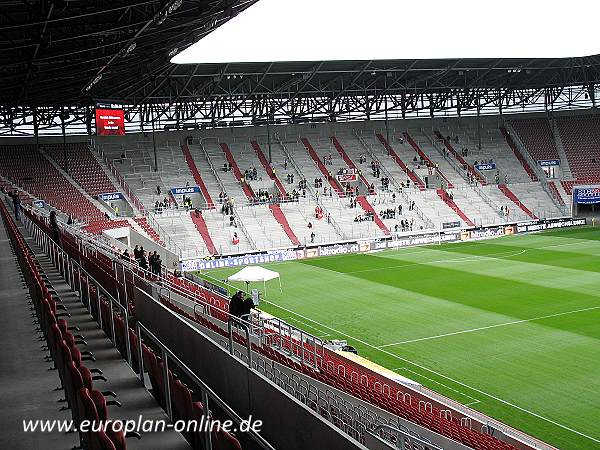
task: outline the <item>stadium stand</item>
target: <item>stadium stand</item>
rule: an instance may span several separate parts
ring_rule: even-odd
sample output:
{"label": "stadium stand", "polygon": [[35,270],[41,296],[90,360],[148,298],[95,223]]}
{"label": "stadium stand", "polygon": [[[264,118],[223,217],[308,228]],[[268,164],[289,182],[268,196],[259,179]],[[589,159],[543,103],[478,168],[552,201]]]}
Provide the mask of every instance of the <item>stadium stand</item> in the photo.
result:
{"label": "stadium stand", "polygon": [[[200,140],[177,134],[157,138],[157,172],[150,142],[132,135],[120,143],[96,141],[97,158],[83,143],[69,143],[67,168],[73,176],[62,176],[70,191],[80,191],[84,199],[103,191],[122,190],[137,211],[142,211],[147,217],[138,216],[128,224],[162,246],[188,258],[213,254],[238,254],[267,249],[285,248],[303,243],[319,243],[386,235],[412,229],[440,228],[443,224],[460,222],[466,226],[494,224],[531,217],[519,204],[536,217],[561,216],[570,187],[570,180],[545,185],[531,181],[527,161],[518,159],[519,151],[494,121],[484,122],[481,149],[475,143],[473,123],[464,120],[460,123],[448,121],[439,126],[414,123],[405,128],[394,123],[390,134],[394,139],[392,153],[382,130],[373,127],[354,129],[342,125],[286,128],[271,143],[271,164],[265,156],[266,136],[255,134],[253,128],[210,132]],[[200,234],[192,216],[169,191],[183,185],[200,187],[198,205],[207,231]],[[339,169],[357,173],[360,198],[354,206],[334,175]],[[86,223],[88,231],[100,234],[107,229],[127,226],[122,220],[113,225],[103,217],[103,212],[95,206],[94,226],[80,210],[75,217]],[[67,215],[74,208],[63,201],[64,210],[56,204],[51,195],[25,189],[29,196],[43,199]],[[474,168],[475,161],[495,161],[498,168],[495,181],[492,173],[483,173]],[[43,152],[64,166],[64,155],[59,144],[45,146]],[[232,214],[224,214],[224,200],[234,205]],[[44,154],[37,153],[49,170],[54,170]],[[246,171],[255,169],[257,176],[246,179]],[[269,198],[256,199],[261,192],[269,192]],[[323,186],[316,187],[314,179],[323,179]],[[372,169],[373,163],[379,168],[376,174]],[[426,178],[431,189],[424,188]],[[498,184],[507,184],[509,192]]]}
{"label": "stadium stand", "polygon": [[[591,450],[600,443],[593,406],[593,349],[588,317],[595,309],[593,260],[600,200],[600,55],[560,55],[561,45],[525,48],[559,38],[556,32],[535,40],[540,17],[562,14],[555,7],[503,8],[523,20],[499,20],[500,16],[445,3],[441,21],[459,25],[473,11],[488,34],[459,31],[430,52],[419,33],[420,14],[408,14],[392,0],[384,8],[344,1],[333,16],[299,2],[292,15],[264,13],[284,2],[249,0],[10,1],[1,9],[0,36],[0,297],[4,307],[0,323],[0,450],[308,450]],[[77,430],[27,433],[18,422],[36,418],[63,420]],[[368,15],[399,17],[399,31],[413,40],[381,39],[382,27]],[[159,429],[81,429],[84,422],[121,425],[148,421]],[[308,44],[318,33],[305,29],[323,19],[328,25],[311,27],[335,37]],[[473,39],[501,58],[472,53]],[[423,32],[443,35],[455,31],[443,25]],[[590,2],[586,18],[597,17],[600,7]],[[171,426],[178,422],[203,425],[195,430]],[[251,33],[231,33],[249,21]],[[563,23],[588,32],[576,19]],[[576,31],[567,37],[584,48]],[[520,39],[521,45],[507,46],[508,38]],[[285,59],[272,52],[285,47]]]}
{"label": "stadium stand", "polygon": [[[61,411],[70,411],[74,426],[79,426],[83,419],[105,420],[109,417],[120,421],[135,420],[140,416],[149,419],[169,420],[167,416],[157,405],[147,391],[136,385],[134,376],[111,343],[108,325],[108,309],[91,309],[91,315],[82,302],[93,305],[95,300],[105,302],[99,292],[100,284],[88,285],[89,289],[82,299],[70,290],[70,286],[64,282],[64,266],[55,267],[61,257],[56,251],[52,257],[44,255],[51,247],[42,248],[33,242],[27,243],[21,234],[24,228],[19,229],[7,212],[4,204],[0,202],[0,209],[21,268],[25,283],[29,290],[33,314],[38,331],[47,344],[42,350],[47,355],[44,361],[53,363],[53,367],[60,378],[65,395]],[[159,448],[187,449],[191,448],[179,433],[173,432],[136,434],[119,432],[94,430],[79,436],[86,449],[110,450],[116,448],[125,449],[147,448],[149,441]],[[51,446],[61,433],[44,435],[44,448],[61,448]],[[26,388],[28,374],[23,374],[25,378],[13,379],[13,390],[19,386],[19,390]],[[45,396],[53,395],[53,384],[47,384]],[[65,417],[49,411],[48,419]],[[45,367],[42,374],[30,374],[44,379]],[[18,308],[27,308],[27,303],[23,302]],[[25,435],[18,439],[33,439]],[[35,384],[41,389],[39,378]],[[101,313],[105,322],[102,328]],[[75,334],[81,330],[85,335]],[[100,320],[100,327],[95,321]]]}
{"label": "stadium stand", "polygon": [[104,170],[86,144],[80,143],[69,143],[65,146],[61,144],[45,145],[41,148],[56,161],[60,167],[68,173],[90,196],[95,197],[102,193],[110,193],[119,191],[107,175]]}
{"label": "stadium stand", "polygon": [[[293,336],[280,334],[273,328],[261,345],[251,345],[253,351],[309,377],[333,386],[371,404],[377,405],[401,417],[477,449],[510,450],[514,447],[491,436],[475,431],[457,416],[441,412],[433,403],[420,400],[418,393],[408,394],[406,386],[397,386],[394,382],[368,370],[324,348],[316,348],[317,341],[313,338],[303,343]],[[173,291],[168,297],[162,296],[162,302],[179,313],[221,335],[227,337],[226,324],[228,316],[226,312],[228,300],[213,292],[209,292],[187,280],[182,280],[169,276]],[[159,403],[166,409],[166,385],[161,384],[163,369],[159,358],[150,347],[144,347],[143,356],[144,367],[148,372],[153,394]],[[182,303],[177,306],[175,294],[187,296],[188,301],[197,302],[206,297],[182,290],[176,286],[191,288],[200,294],[210,293],[212,307],[205,314]],[[96,315],[106,332],[110,333],[111,314],[101,299],[98,308],[95,297],[89,302],[92,316]],[[100,254],[107,250],[97,249],[101,253],[96,253],[95,262],[90,266],[85,259],[81,262],[91,270],[94,266],[101,267],[107,256]],[[118,346],[123,350],[125,340],[122,325],[115,321],[115,328],[121,336],[114,335]],[[248,347],[249,341],[242,335],[234,334],[234,343]],[[333,414],[330,419],[340,427],[345,428],[344,417]],[[308,400],[317,413],[325,414],[321,403]],[[69,244],[70,238],[64,234],[64,247],[76,252],[76,247]],[[29,217],[39,224],[44,222],[27,211]],[[173,377],[170,389],[180,388]],[[136,337],[129,332],[134,344],[132,348],[137,348]],[[101,277],[110,283],[110,275],[106,274]],[[118,284],[105,293],[120,289]],[[169,398],[174,399],[179,394],[172,394]],[[101,286],[94,284],[95,292]],[[253,359],[258,366],[260,359]],[[134,366],[139,364],[139,357],[136,363],[134,358]],[[92,280],[85,278],[87,284]],[[61,262],[58,267],[64,267]]]}
{"label": "stadium stand", "polygon": [[32,145],[17,146],[0,146],[2,157],[0,161],[0,172],[10,181],[32,195],[47,202],[66,214],[70,215],[74,218],[87,223],[104,221],[104,213],[72,184]]}
{"label": "stadium stand", "polygon": [[[583,183],[596,182],[600,181],[600,119],[596,116],[583,116],[567,117],[560,117],[556,120],[559,128],[561,137],[572,174],[578,181]],[[569,187],[568,192],[572,191]]]}
{"label": "stadium stand", "polygon": [[549,120],[546,118],[533,118],[510,121],[512,125],[525,145],[527,149],[535,161],[543,160],[560,159],[556,146],[553,134],[551,129]]}

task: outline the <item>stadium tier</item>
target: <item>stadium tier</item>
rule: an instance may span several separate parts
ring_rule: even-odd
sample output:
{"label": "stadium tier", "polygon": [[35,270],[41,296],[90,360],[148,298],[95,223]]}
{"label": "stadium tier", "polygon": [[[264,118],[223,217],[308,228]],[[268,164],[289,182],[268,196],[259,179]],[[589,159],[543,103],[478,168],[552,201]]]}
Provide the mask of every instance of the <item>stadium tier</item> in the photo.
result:
{"label": "stadium tier", "polygon": [[[5,0],[0,9],[0,343],[0,450],[600,450],[598,415],[600,400],[600,233],[600,61],[593,27],[560,17],[565,8],[507,0],[500,5],[436,0],[425,2],[318,0]],[[587,2],[580,10],[588,18],[598,17],[600,2]],[[394,17],[400,26],[381,25]],[[470,23],[456,32],[451,25]]]}
{"label": "stadium tier", "polygon": [[[113,202],[98,204],[98,194],[123,191],[126,202],[119,215],[136,217],[137,230],[183,257],[236,254],[316,243],[325,243],[392,235],[452,226],[479,226],[566,215],[571,180],[538,181],[520,152],[530,152],[533,158],[554,156],[556,147],[546,153],[541,148],[528,149],[537,135],[544,136],[541,146],[546,148],[553,137],[546,119],[518,119],[510,122],[525,148],[519,150],[495,119],[485,118],[478,140],[475,120],[390,122],[391,131],[375,127],[345,125],[278,127],[277,137],[269,146],[261,128],[244,128],[201,133],[198,137],[180,134],[157,135],[156,162],[153,153],[153,143],[141,136],[131,135],[116,142],[98,138],[93,148],[83,144],[28,146],[3,147],[7,153],[2,169],[8,181],[97,232],[111,227],[93,225],[115,215]],[[182,204],[184,195],[174,194],[174,188],[192,187],[192,206]],[[55,186],[73,193],[71,202],[56,194]],[[35,171],[19,155],[44,163]],[[578,172],[590,177],[594,170]],[[565,148],[572,148],[567,134]],[[571,122],[565,118],[563,128]]]}
{"label": "stadium tier", "polygon": [[[42,329],[76,423],[84,418],[109,418],[103,394],[92,383],[84,360],[105,368],[104,360],[87,355],[54,304],[72,311],[83,308],[99,325],[121,356],[139,374],[141,368],[155,401],[148,411],[159,406],[166,420],[233,417],[245,411],[226,383],[211,391],[188,365],[210,362],[176,359],[170,352],[184,344],[178,336],[168,337],[169,331],[190,325],[203,344],[215,346],[255,371],[261,383],[269,381],[282,388],[270,397],[276,402],[293,402],[307,428],[282,430],[268,420],[260,436],[249,433],[169,433],[161,436],[170,448],[205,448],[209,438],[213,449],[281,448],[283,436],[299,437],[318,422],[314,439],[335,442],[326,448],[372,448],[378,440],[410,443],[414,449],[524,450],[553,447],[407,379],[392,377],[362,361],[335,351],[321,338],[264,313],[238,325],[230,314],[227,291],[202,279],[184,278],[173,269],[180,263],[238,255],[247,255],[354,242],[409,239],[413,235],[438,232],[438,240],[446,230],[472,230],[568,216],[572,185],[597,181],[595,118],[560,117],[555,124],[542,117],[523,117],[502,121],[498,118],[391,121],[388,130],[374,123],[279,126],[269,139],[262,127],[216,129],[190,133],[156,133],[154,142],[134,133],[118,139],[98,138],[90,142],[1,145],[2,190],[27,202],[20,227],[0,204],[7,229],[25,265]],[[150,275],[119,254],[136,242],[165,256],[164,267]],[[84,447],[94,449],[137,448],[134,434],[84,433],[81,437]],[[60,248],[52,242],[47,212],[57,211],[60,224]],[[538,161],[559,159],[564,166],[549,179]],[[151,333],[141,342],[147,322],[164,340],[154,342]],[[147,411],[131,404],[118,419]],[[590,157],[579,158],[578,147],[588,148]],[[94,368],[92,379],[104,376]],[[65,292],[63,288],[74,289],[80,296]],[[24,243],[29,234],[36,243]],[[148,306],[157,300],[163,307]]]}
{"label": "stadium tier", "polygon": [[[43,332],[48,341],[48,348],[61,377],[75,423],[90,417],[107,418],[107,405],[124,403],[118,416],[121,421],[137,411],[145,417],[157,414],[133,402],[133,393],[111,393],[118,401],[103,400],[108,393],[94,390],[93,381],[118,373],[108,362],[109,355],[99,354],[96,359],[89,351],[108,339],[94,337],[90,345],[84,344],[84,336],[70,334],[71,325],[86,326],[86,335],[91,335],[89,322],[93,318],[125,360],[137,373],[142,368],[154,398],[168,416],[165,420],[201,418],[207,407],[211,408],[210,418],[233,413],[224,403],[231,394],[209,390],[192,375],[187,364],[196,364],[192,358],[175,359],[170,352],[185,342],[166,337],[172,348],[168,349],[145,329],[148,325],[158,332],[156,319],[167,328],[178,322],[183,329],[187,320],[207,343],[222,346],[243,363],[255,369],[258,377],[271,380],[281,387],[271,398],[275,405],[290,395],[301,403],[294,407],[314,412],[302,419],[304,427],[278,425],[267,417],[261,434],[279,442],[291,429],[297,440],[307,431],[316,439],[324,439],[336,427],[342,433],[327,448],[363,448],[379,425],[392,424],[406,431],[405,442],[422,449],[467,448],[486,450],[506,450],[518,448],[552,448],[482,416],[464,414],[469,410],[432,392],[386,378],[379,373],[328,349],[319,339],[273,318],[263,317],[232,328],[228,297],[193,282],[165,272],[163,279],[135,268],[111,249],[68,229],[60,231],[61,249],[50,238],[47,216],[31,208],[25,209],[24,226],[17,227],[2,203],[0,207],[11,239],[16,243]],[[255,435],[239,433],[234,437],[223,431],[212,431],[212,448],[227,449],[256,448]],[[120,448],[136,448],[135,435],[92,433],[82,435],[84,444],[105,440]],[[171,448],[188,448],[176,432],[160,436],[161,442],[144,433],[139,442],[150,439],[158,446],[167,445]],[[193,448],[205,448],[206,433],[182,433]],[[502,440],[481,431],[482,427],[502,426]],[[156,292],[163,308],[149,307],[154,300],[142,290],[153,292],[158,285],[163,287]],[[89,257],[77,243],[81,238],[96,251]],[[126,278],[113,278],[113,264],[122,266]],[[213,356],[207,354],[198,363],[205,366]],[[86,360],[106,370],[88,369]],[[319,416],[332,425],[317,425]],[[28,234],[35,238],[28,245],[24,239]],[[109,386],[120,386],[116,380],[109,380]],[[90,448],[109,449],[111,445],[95,446]],[[290,442],[285,448],[300,448]],[[136,388],[138,398],[145,391]],[[70,291],[85,293],[81,298]],[[221,388],[232,384],[220,382]]]}

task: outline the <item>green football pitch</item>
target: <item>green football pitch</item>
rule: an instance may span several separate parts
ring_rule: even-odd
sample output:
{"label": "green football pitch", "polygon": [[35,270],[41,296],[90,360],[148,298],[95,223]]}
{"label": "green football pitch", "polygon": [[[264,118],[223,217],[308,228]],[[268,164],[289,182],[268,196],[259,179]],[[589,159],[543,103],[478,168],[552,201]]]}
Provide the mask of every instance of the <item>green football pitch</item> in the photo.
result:
{"label": "green football pitch", "polygon": [[[283,293],[272,281],[260,308],[324,339],[345,339],[358,349],[360,355],[562,449],[600,450],[600,229],[587,228],[574,229],[505,237],[499,239],[302,260],[266,265],[281,274]],[[239,269],[218,269],[203,274],[221,280]]]}

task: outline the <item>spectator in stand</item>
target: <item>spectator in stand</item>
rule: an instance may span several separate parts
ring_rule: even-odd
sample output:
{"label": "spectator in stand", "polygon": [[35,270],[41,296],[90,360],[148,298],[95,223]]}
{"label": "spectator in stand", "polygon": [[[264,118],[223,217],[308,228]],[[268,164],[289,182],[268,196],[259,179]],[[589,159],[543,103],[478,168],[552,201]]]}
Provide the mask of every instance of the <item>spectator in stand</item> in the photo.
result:
{"label": "spectator in stand", "polygon": [[126,261],[130,261],[131,258],[127,248],[126,248],[122,254],[121,255],[121,259],[122,259]]}
{"label": "spectator in stand", "polygon": [[140,253],[139,246],[137,245],[135,245],[133,252],[134,258],[136,261],[140,259],[141,255]]}
{"label": "spectator in stand", "polygon": [[316,236],[314,232],[315,231],[313,231],[310,236],[311,238],[311,243],[315,243],[314,242]]}
{"label": "spectator in stand", "polygon": [[[245,321],[249,321],[250,317],[251,311],[254,305],[253,301],[251,297],[247,296],[242,305],[240,317]],[[242,326],[245,327],[245,325]]]}
{"label": "spectator in stand", "polygon": [[9,194],[12,199],[14,210],[15,217],[19,222],[20,218],[21,204],[21,200],[17,190],[15,190],[11,193],[13,194]]}
{"label": "spectator in stand", "polygon": [[68,216],[67,225],[71,226],[73,223],[73,219],[71,215]]}
{"label": "spectator in stand", "polygon": [[152,271],[153,269],[154,260],[156,255],[156,252],[154,252],[150,251],[148,255],[148,265],[150,270]]}
{"label": "spectator in stand", "polygon": [[223,167],[223,172],[227,172],[228,170],[228,166],[226,162],[224,162]]}
{"label": "spectator in stand", "polygon": [[237,322],[232,318],[239,318],[243,311],[243,305],[244,299],[242,291],[237,291],[230,299],[229,307],[230,321],[235,324]]}
{"label": "spectator in stand", "polygon": [[148,269],[148,261],[146,256],[146,252],[141,249],[141,255],[139,261],[139,267],[144,270],[147,271]]}
{"label": "spectator in stand", "polygon": [[49,222],[50,234],[51,238],[55,243],[60,245],[60,234],[59,227],[57,221],[56,210],[55,212],[54,210],[50,212],[49,218]]}
{"label": "spectator in stand", "polygon": [[161,272],[162,261],[160,256],[155,250],[154,255],[152,267],[152,271],[155,275],[160,276]]}
{"label": "spectator in stand", "polygon": [[160,185],[157,185],[156,188],[157,195],[161,196],[159,195],[161,195],[161,190]]}

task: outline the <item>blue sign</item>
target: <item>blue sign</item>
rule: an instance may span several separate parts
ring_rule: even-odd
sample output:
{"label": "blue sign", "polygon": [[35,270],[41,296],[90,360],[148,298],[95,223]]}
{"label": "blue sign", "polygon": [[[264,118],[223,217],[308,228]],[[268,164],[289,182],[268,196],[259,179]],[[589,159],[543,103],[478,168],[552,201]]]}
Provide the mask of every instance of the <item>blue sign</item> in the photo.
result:
{"label": "blue sign", "polygon": [[211,260],[198,259],[194,260],[185,260],[181,261],[181,270],[184,271],[205,270],[221,268],[244,266],[254,264],[259,264],[282,261],[293,260],[297,259],[296,251],[290,250],[285,250],[283,251],[275,251],[270,253],[228,257]]}
{"label": "blue sign", "polygon": [[552,160],[538,160],[538,164],[543,167],[558,166],[560,165],[560,160],[556,159]]}
{"label": "blue sign", "polygon": [[574,188],[574,194],[575,202],[579,204],[593,204],[600,203],[600,185],[598,186],[580,187]]}
{"label": "blue sign", "polygon": [[171,188],[171,193],[174,195],[187,195],[195,193],[200,193],[200,188],[197,186],[190,186],[186,187],[175,187]]}
{"label": "blue sign", "polygon": [[44,208],[45,206],[45,201],[41,200],[36,200],[34,201],[33,202],[34,206],[38,207],[39,208]]}
{"label": "blue sign", "polygon": [[124,199],[124,195],[120,192],[115,192],[111,193],[103,193],[98,195],[98,199],[107,202],[119,200],[123,200]]}
{"label": "blue sign", "polygon": [[495,170],[496,168],[496,164],[494,163],[487,163],[483,164],[479,164],[475,165],[475,168],[480,171],[485,170]]}

